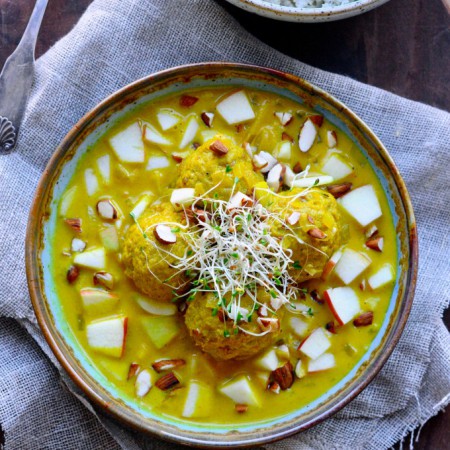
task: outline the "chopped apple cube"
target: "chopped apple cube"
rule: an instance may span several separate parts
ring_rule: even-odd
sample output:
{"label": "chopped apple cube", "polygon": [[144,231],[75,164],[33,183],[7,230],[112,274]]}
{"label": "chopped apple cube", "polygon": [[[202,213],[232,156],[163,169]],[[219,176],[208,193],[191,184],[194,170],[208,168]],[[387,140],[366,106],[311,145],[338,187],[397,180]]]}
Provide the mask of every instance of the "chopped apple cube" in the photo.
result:
{"label": "chopped apple cube", "polygon": [[146,142],[157,145],[164,146],[172,145],[172,142],[160,134],[152,125],[147,122],[142,122],[141,127],[143,134],[143,138]]}
{"label": "chopped apple cube", "polygon": [[102,179],[105,184],[109,184],[110,183],[111,171],[110,159],[110,155],[107,154],[97,159],[97,166]]}
{"label": "chopped apple cube", "polygon": [[332,176],[334,180],[339,180],[348,176],[353,172],[353,167],[342,159],[338,154],[332,154],[325,162],[322,167],[322,171],[324,174]]}
{"label": "chopped apple cube", "polygon": [[308,363],[308,372],[311,373],[327,370],[332,368],[335,367],[335,356],[329,353],[326,353],[314,360],[310,360]]}
{"label": "chopped apple cube", "polygon": [[370,185],[366,185],[353,190],[352,190],[340,198],[338,200],[342,207],[364,227],[383,215],[381,209],[374,187]]}
{"label": "chopped apple cube", "polygon": [[126,381],[129,370],[129,362],[121,359],[112,359],[109,357],[104,358],[99,358],[99,363],[106,371],[109,375],[113,376],[116,380],[121,381]]}
{"label": "chopped apple cube", "polygon": [[260,402],[254,391],[254,390],[249,380],[243,375],[232,381],[227,383],[218,389],[219,391],[233,400],[237,404],[250,405],[255,406],[259,406]]}
{"label": "chopped apple cube", "polygon": [[386,263],[374,274],[368,279],[368,283],[371,289],[376,289],[385,285],[390,282],[394,280],[394,272],[391,264]]}
{"label": "chopped apple cube", "polygon": [[192,204],[195,199],[195,188],[181,188],[179,189],[173,189],[171,196],[170,201],[175,208],[179,208],[181,206],[186,206]]}
{"label": "chopped apple cube", "polygon": [[183,149],[189,145],[190,144],[191,144],[195,137],[199,128],[199,125],[197,120],[195,116],[191,116],[188,120],[183,136],[179,145],[179,149]]}
{"label": "chopped apple cube", "polygon": [[345,284],[349,284],[368,268],[371,263],[371,259],[366,255],[360,252],[355,251],[351,249],[345,249],[336,265],[334,270],[337,275]]}
{"label": "chopped apple cube", "polygon": [[181,116],[176,112],[170,109],[161,109],[157,114],[157,118],[162,131],[166,131],[172,128],[180,122],[181,118]]}
{"label": "chopped apple cube", "polygon": [[84,175],[85,175],[85,179],[86,189],[88,196],[92,196],[93,195],[97,192],[99,187],[98,180],[93,170],[94,169],[89,168],[87,170],[86,168]]}
{"label": "chopped apple cube", "polygon": [[299,345],[299,350],[307,356],[312,359],[316,359],[327,351],[331,344],[325,332],[322,328],[317,328]]}
{"label": "chopped apple cube", "polygon": [[105,253],[104,248],[95,248],[82,253],[78,253],[74,258],[74,264],[80,266],[92,269],[104,269],[106,264]]}
{"label": "chopped apple cube", "polygon": [[191,381],[188,386],[186,398],[182,413],[182,416],[188,418],[201,418],[210,416],[213,396],[212,388],[205,383],[198,381]]}
{"label": "chopped apple cube", "polygon": [[278,160],[289,161],[291,158],[291,143],[287,141],[283,142],[282,142],[279,148],[277,156]]}
{"label": "chopped apple cube", "polygon": [[119,299],[117,295],[102,289],[94,288],[83,288],[80,290],[81,300],[82,298],[83,309],[88,312],[99,311],[103,311],[112,309],[117,303]]}
{"label": "chopped apple cube", "polygon": [[147,171],[158,170],[164,168],[170,167],[170,163],[167,157],[163,156],[154,156],[149,158],[148,163],[146,169]]}
{"label": "chopped apple cube", "polygon": [[255,361],[255,363],[259,368],[264,369],[271,371],[275,370],[278,366],[278,358],[276,353],[274,349],[271,349]]}
{"label": "chopped apple cube", "polygon": [[294,333],[299,337],[303,337],[306,333],[308,329],[309,325],[304,321],[301,319],[297,317],[291,317],[289,321],[289,324]]}
{"label": "chopped apple cube", "polygon": [[360,311],[360,306],[358,297],[353,289],[348,287],[339,287],[335,288],[331,288],[325,291],[324,292],[324,297],[332,313],[340,325],[344,325],[352,320]]}
{"label": "chopped apple cube", "polygon": [[119,249],[119,239],[117,231],[115,227],[111,226],[103,229],[99,232],[100,238],[105,249],[109,251],[118,251]]}
{"label": "chopped apple cube", "polygon": [[292,183],[292,188],[296,187],[307,188],[315,186],[319,186],[329,184],[334,181],[333,177],[326,175],[320,175],[316,176],[312,176],[299,178],[295,178]]}
{"label": "chopped apple cube", "polygon": [[101,353],[114,357],[121,357],[124,351],[127,328],[127,317],[114,317],[95,321],[88,324],[86,328],[88,344],[93,349]]}
{"label": "chopped apple cube", "polygon": [[159,316],[171,316],[176,314],[177,310],[176,305],[172,303],[160,302],[148,298],[144,298],[140,296],[136,296],[136,300],[140,307],[145,311],[151,314]]}
{"label": "chopped apple cube", "polygon": [[160,316],[158,317],[146,317],[142,319],[142,323],[150,339],[157,348],[160,349],[162,348],[170,342],[179,334],[180,330],[180,325],[175,317],[164,317]]}
{"label": "chopped apple cube", "polygon": [[251,120],[255,118],[255,115],[251,105],[244,91],[240,90],[228,96],[217,105],[217,110],[219,113],[228,124],[236,124]]}
{"label": "chopped apple cube", "polygon": [[141,128],[137,122],[136,122],[131,125],[111,138],[109,142],[118,159],[122,162],[135,163],[143,163],[145,158],[144,145]]}

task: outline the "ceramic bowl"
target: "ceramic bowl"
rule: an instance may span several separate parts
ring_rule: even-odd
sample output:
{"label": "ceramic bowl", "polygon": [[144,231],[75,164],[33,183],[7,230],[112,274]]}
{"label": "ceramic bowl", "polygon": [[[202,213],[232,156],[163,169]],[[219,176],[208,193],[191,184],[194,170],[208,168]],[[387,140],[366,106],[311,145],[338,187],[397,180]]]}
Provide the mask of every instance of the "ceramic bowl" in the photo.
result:
{"label": "ceramic bowl", "polygon": [[300,8],[276,5],[263,0],[226,0],[229,2],[243,9],[257,14],[262,16],[284,21],[297,22],[305,22],[309,23],[339,20],[358,15],[371,10],[387,2],[389,0],[359,0],[346,4],[338,6],[332,6],[317,8]]}
{"label": "ceramic bowl", "polygon": [[[386,361],[400,337],[412,303],[417,271],[417,242],[415,221],[409,196],[403,181],[386,149],[366,124],[344,105],[325,92],[292,75],[261,67],[220,63],[206,63],[167,70],[134,82],[107,98],[78,122],[59,145],[41,178],[30,214],[26,244],[26,260],[29,289],[37,318],[47,341],[63,367],[98,409],[118,419],[125,425],[161,438],[198,447],[231,447],[261,444],[277,440],[306,429],[331,416],[361,392],[370,382]],[[51,255],[49,248],[57,217],[57,204],[80,159],[90,146],[114,123],[140,104],[186,89],[220,85],[241,86],[269,91],[312,107],[351,137],[376,172],[386,192],[396,227],[399,251],[397,280],[385,319],[375,339],[354,369],[334,387],[312,403],[286,416],[232,429],[224,425],[195,425],[162,416],[144,409],[133,399],[124,397],[94,366],[75,338],[66,322],[54,289],[54,281],[48,268]]]}

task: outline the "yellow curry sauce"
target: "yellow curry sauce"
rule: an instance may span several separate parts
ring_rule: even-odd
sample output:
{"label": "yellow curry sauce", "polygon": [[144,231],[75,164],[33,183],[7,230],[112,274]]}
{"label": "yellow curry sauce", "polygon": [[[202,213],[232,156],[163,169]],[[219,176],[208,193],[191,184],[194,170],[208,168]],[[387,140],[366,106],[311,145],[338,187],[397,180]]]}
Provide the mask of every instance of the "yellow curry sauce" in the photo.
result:
{"label": "yellow curry sauce", "polygon": [[[350,371],[366,351],[382,324],[394,284],[397,254],[395,230],[384,192],[371,167],[352,141],[341,131],[309,109],[290,100],[265,92],[253,90],[237,91],[240,97],[248,100],[237,113],[237,124],[217,105],[236,94],[236,90],[223,89],[203,89],[161,99],[138,108],[112,127],[83,157],[59,204],[59,217],[53,241],[53,276],[67,322],[94,365],[128,397],[157,413],[199,423],[237,424],[268,420],[291,412],[311,402],[332,387]],[[220,168],[242,182],[242,170],[237,178],[232,168],[247,158],[257,170],[244,182],[249,196],[256,185],[270,191],[265,181],[269,174],[261,174],[261,160],[253,157],[262,151],[270,153],[278,162],[295,170],[299,179],[323,177],[324,184],[315,182],[308,189],[337,192],[335,188],[347,190],[338,203],[362,186],[372,186],[382,214],[363,227],[354,216],[353,204],[338,204],[342,240],[330,260],[338,263],[325,265],[325,270],[333,269],[329,275],[300,283],[298,303],[303,305],[299,315],[283,305],[280,331],[275,342],[249,359],[218,361],[195,345],[185,325],[183,316],[170,300],[161,303],[165,315],[159,316],[145,311],[145,304],[158,305],[158,289],[143,294],[125,273],[122,253],[127,233],[141,217],[150,216],[158,203],[169,204],[174,189],[193,186],[179,178],[179,168],[190,154],[210,148],[218,140],[228,148],[243,149],[245,155]],[[93,349],[88,342],[87,329],[91,323],[112,317],[127,317],[124,351]],[[147,126],[152,133],[143,140],[143,162],[127,162],[112,148],[113,138],[131,126],[139,127],[144,138]],[[349,287],[359,300],[359,309],[342,327],[324,299],[327,289]],[[317,329],[322,330],[330,345],[325,352],[329,357],[324,367],[332,360],[331,368],[309,372],[311,358],[297,348]],[[350,259],[357,252],[368,265],[352,280],[345,283],[335,271],[347,248]],[[239,401],[221,392],[221,388],[236,379],[244,379],[251,389],[252,401],[238,407]],[[277,368],[291,361],[293,382],[287,389],[278,389],[271,373],[274,354]],[[112,301],[92,307],[83,307],[80,291],[93,288],[112,294]],[[77,256],[104,248],[104,267],[88,268]],[[98,201],[111,199],[117,217],[106,220],[99,215]],[[162,359],[183,360],[184,364],[157,373],[151,365]],[[145,370],[149,375],[152,388],[137,392],[136,378]],[[178,382],[165,390],[157,387],[157,380],[172,371]],[[250,105],[255,117],[239,122],[239,117]],[[299,147],[299,134],[306,126],[314,134],[302,138],[303,152]],[[201,188],[205,191],[214,183],[206,178]],[[288,195],[291,189],[281,186],[278,195]],[[270,352],[271,361],[257,362]],[[81,233],[77,228],[80,222],[65,219],[81,219]],[[136,152],[136,159],[142,159],[142,153]]]}

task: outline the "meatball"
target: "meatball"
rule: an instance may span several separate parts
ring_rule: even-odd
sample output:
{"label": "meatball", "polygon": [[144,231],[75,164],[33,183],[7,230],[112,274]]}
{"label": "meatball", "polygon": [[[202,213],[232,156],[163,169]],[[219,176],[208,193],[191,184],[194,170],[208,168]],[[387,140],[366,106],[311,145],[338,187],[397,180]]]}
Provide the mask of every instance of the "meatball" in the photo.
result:
{"label": "meatball", "polygon": [[[321,276],[324,267],[329,258],[343,244],[343,229],[336,199],[326,191],[317,188],[306,191],[299,188],[295,188],[289,191],[285,191],[276,196],[272,196],[271,201],[266,203],[267,208],[281,216],[282,221],[270,220],[270,234],[282,238],[283,247],[292,251],[291,259],[295,262],[289,271],[292,278],[298,283]],[[293,225],[289,225],[288,218],[295,212],[300,214],[297,222]],[[285,224],[285,222],[295,234],[290,233]],[[306,193],[301,196],[297,196],[303,192]],[[291,220],[295,222],[295,215]]]}
{"label": "meatball", "polygon": [[[197,346],[217,360],[245,359],[255,355],[272,344],[279,335],[279,331],[271,332],[261,336],[253,336],[239,329],[238,334],[234,334],[233,321],[229,319],[225,320],[220,311],[216,315],[217,299],[214,292],[209,293],[198,293],[188,307],[185,317],[185,322],[191,336]],[[238,326],[252,333],[262,333],[261,329],[257,322],[258,315],[255,311],[250,322],[241,321]],[[248,311],[252,311],[253,300],[244,295],[241,299],[241,307]],[[261,289],[258,293],[258,301],[265,304],[269,303],[270,296]],[[280,317],[283,311],[279,310],[276,315]]]}
{"label": "meatball", "polygon": [[182,291],[187,287],[187,279],[184,273],[173,267],[178,261],[177,257],[183,257],[188,247],[180,232],[174,244],[164,244],[159,242],[154,235],[155,226],[162,223],[183,223],[185,219],[183,214],[175,212],[171,204],[165,203],[153,207],[149,215],[139,219],[139,228],[136,223],[130,227],[126,235],[123,248],[122,257],[126,275],[132,279],[139,290],[154,299],[160,301],[169,301],[174,297],[173,290]]}
{"label": "meatball", "polygon": [[[224,200],[228,200],[236,180],[238,179],[235,191],[239,191],[245,193],[250,193],[254,184],[263,180],[262,175],[254,171],[251,159],[247,152],[243,148],[236,145],[230,140],[221,136],[214,138],[207,141],[188,156],[179,166],[179,175],[177,183],[177,188],[195,188],[195,194],[198,196],[203,194],[218,185],[214,192],[217,197]],[[210,149],[210,146],[217,141],[221,142],[228,150],[226,154],[220,155]]]}

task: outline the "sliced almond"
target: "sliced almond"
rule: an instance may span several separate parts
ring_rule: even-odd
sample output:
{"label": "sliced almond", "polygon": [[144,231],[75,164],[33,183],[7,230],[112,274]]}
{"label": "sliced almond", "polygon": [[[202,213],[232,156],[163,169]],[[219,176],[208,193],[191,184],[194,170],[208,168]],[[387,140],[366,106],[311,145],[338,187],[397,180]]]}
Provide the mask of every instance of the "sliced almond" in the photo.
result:
{"label": "sliced almond", "polygon": [[302,168],[300,162],[298,162],[294,165],[293,170],[293,171],[296,175],[297,174],[302,172]]}
{"label": "sliced almond", "polygon": [[254,155],[252,161],[254,170],[257,171],[259,171],[268,166],[269,162],[264,158],[258,154],[256,155]]}
{"label": "sliced almond", "polygon": [[241,207],[248,207],[252,206],[254,202],[252,198],[240,192],[237,192],[229,201],[227,207],[228,210]]}
{"label": "sliced almond", "polygon": [[329,321],[325,326],[326,330],[333,334],[336,334],[336,327],[334,321]]}
{"label": "sliced almond", "polygon": [[95,285],[100,285],[104,287],[109,290],[113,289],[114,285],[114,280],[113,275],[107,272],[102,271],[100,272],[96,272],[93,277],[94,286]]}
{"label": "sliced almond", "polygon": [[247,142],[244,142],[243,144],[243,148],[245,149],[247,153],[250,157],[251,158],[253,158],[253,155],[254,151],[256,148],[252,146]]}
{"label": "sliced almond", "polygon": [[278,368],[272,372],[272,376],[274,381],[279,384],[281,390],[285,390],[291,387],[294,381],[294,372],[292,364],[288,360],[283,366]]}
{"label": "sliced almond", "polygon": [[284,165],[280,164],[276,164],[268,173],[267,178],[267,183],[270,188],[275,192],[278,192],[282,186],[283,178],[285,171],[286,170]]}
{"label": "sliced almond", "polygon": [[132,378],[138,374],[140,370],[140,365],[137,363],[131,363],[129,369],[127,377],[127,381],[128,380]]}
{"label": "sliced almond", "polygon": [[159,360],[152,364],[153,369],[158,373],[160,373],[164,371],[171,370],[177,367],[180,367],[185,365],[185,360],[181,359],[165,359],[163,360]]}
{"label": "sliced almond", "polygon": [[285,132],[283,132],[281,138],[282,141],[287,141],[292,143],[294,142],[294,138],[287,133]]}
{"label": "sliced almond", "polygon": [[167,225],[162,224],[158,224],[154,229],[154,235],[155,237],[160,243],[165,244],[173,244],[175,243],[177,239],[176,235],[172,232],[170,227]]}
{"label": "sliced almond", "polygon": [[291,113],[285,112],[275,112],[274,114],[278,119],[280,122],[282,126],[287,126],[291,123],[293,119],[293,115]]}
{"label": "sliced almond", "polygon": [[86,246],[87,245],[85,241],[82,240],[77,238],[73,238],[71,244],[71,251],[74,252],[81,252],[85,250]]}
{"label": "sliced almond", "polygon": [[179,380],[178,379],[173,372],[170,372],[158,379],[156,383],[155,382],[155,386],[162,390],[167,390],[179,384]]}
{"label": "sliced almond", "polygon": [[322,239],[326,238],[327,235],[321,230],[317,228],[313,228],[309,230],[308,229],[307,234],[310,236],[315,239]]}
{"label": "sliced almond", "polygon": [[257,311],[257,315],[260,317],[267,317],[268,315],[268,310],[266,305],[262,305]]}
{"label": "sliced almond", "polygon": [[275,332],[279,330],[280,328],[280,322],[278,318],[260,317],[258,317],[257,322],[260,327],[263,331]]}
{"label": "sliced almond", "polygon": [[283,183],[290,188],[292,188],[295,179],[295,175],[291,168],[287,165],[285,165],[285,171],[283,177]]}
{"label": "sliced almond", "polygon": [[235,407],[236,412],[240,414],[246,413],[248,409],[248,405],[242,404],[236,404]]}
{"label": "sliced almond", "polygon": [[374,315],[372,311],[370,311],[362,314],[356,318],[353,322],[354,326],[357,327],[367,326],[372,324]]}
{"label": "sliced almond", "polygon": [[212,125],[214,117],[214,113],[207,112],[203,112],[201,115],[201,118],[205,125],[210,128]]}
{"label": "sliced almond", "polygon": [[384,238],[380,236],[376,236],[372,238],[371,238],[367,241],[365,245],[369,248],[376,251],[381,252],[383,251],[384,242]]}
{"label": "sliced almond", "polygon": [[338,142],[337,134],[334,130],[330,130],[328,131],[327,132],[327,139],[328,147],[331,148],[335,148]]}
{"label": "sliced almond", "polygon": [[137,396],[140,397],[144,397],[150,390],[152,386],[151,375],[149,371],[145,369],[141,371],[140,371],[136,379],[135,384],[135,391]]}
{"label": "sliced almond", "polygon": [[274,166],[278,164],[278,160],[271,154],[267,152],[263,151],[260,151],[259,156],[266,160],[268,163],[268,165],[259,170],[263,173],[268,173]]}
{"label": "sliced almond", "polygon": [[71,266],[68,270],[66,276],[67,281],[71,284],[75,282],[79,275],[79,268],[76,266]]}
{"label": "sliced almond", "polygon": [[188,95],[182,95],[179,102],[181,107],[190,107],[194,105],[199,99],[196,97]]}
{"label": "sliced almond", "polygon": [[287,219],[288,224],[292,226],[296,225],[299,222],[301,215],[299,212],[295,211],[291,213],[291,214]]}
{"label": "sliced almond", "polygon": [[280,385],[275,381],[270,381],[267,386],[267,390],[268,390],[273,393],[278,394],[280,393]]}
{"label": "sliced almond", "polygon": [[341,197],[351,190],[352,187],[352,183],[348,182],[340,184],[327,186],[327,191],[331,194],[336,198],[340,198]]}
{"label": "sliced almond", "polygon": [[228,149],[221,141],[217,140],[218,141],[214,141],[209,147],[210,150],[218,156],[223,156],[227,154],[228,153]]}
{"label": "sliced almond", "polygon": [[367,238],[371,238],[377,235],[379,231],[376,225],[372,225],[365,233],[365,235]]}
{"label": "sliced almond", "polygon": [[303,125],[300,131],[299,136],[299,147],[302,152],[306,152],[310,150],[314,143],[316,139],[317,135],[317,130],[313,122],[308,118]]}
{"label": "sliced almond", "polygon": [[315,124],[316,126],[320,128],[322,126],[324,119],[323,115],[315,114],[310,116],[309,115],[309,120]]}
{"label": "sliced almond", "polygon": [[82,219],[78,218],[67,218],[63,220],[66,221],[64,222],[76,232],[79,233],[83,232],[82,231]]}
{"label": "sliced almond", "polygon": [[116,208],[114,206],[110,200],[106,199],[97,202],[96,208],[99,215],[102,219],[107,220],[116,220],[118,216]]}
{"label": "sliced almond", "polygon": [[367,288],[367,283],[365,279],[364,279],[360,282],[359,287],[361,291],[365,291]]}

